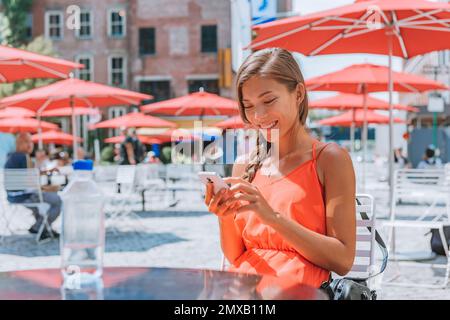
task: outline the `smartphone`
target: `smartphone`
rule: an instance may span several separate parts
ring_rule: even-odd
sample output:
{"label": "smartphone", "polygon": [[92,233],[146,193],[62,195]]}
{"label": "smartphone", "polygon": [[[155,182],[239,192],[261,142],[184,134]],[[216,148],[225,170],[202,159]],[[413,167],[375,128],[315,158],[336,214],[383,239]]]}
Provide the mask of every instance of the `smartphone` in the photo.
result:
{"label": "smartphone", "polygon": [[214,172],[209,172],[201,171],[203,172],[198,172],[198,175],[200,179],[205,185],[210,181],[212,181],[214,186],[214,194],[217,194],[221,189],[225,188],[227,189],[231,187],[222,179],[218,173]]}

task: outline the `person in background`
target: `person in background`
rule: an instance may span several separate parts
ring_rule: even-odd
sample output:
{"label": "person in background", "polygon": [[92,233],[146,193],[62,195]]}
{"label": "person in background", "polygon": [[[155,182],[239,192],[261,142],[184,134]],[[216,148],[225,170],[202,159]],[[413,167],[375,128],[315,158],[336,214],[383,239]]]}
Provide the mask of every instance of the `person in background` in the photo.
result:
{"label": "person in background", "polygon": [[[33,150],[34,146],[29,133],[19,133],[16,138],[16,151],[9,156],[4,169],[19,169],[32,168],[33,166],[30,156]],[[48,212],[48,223],[51,225],[56,219],[60,215],[62,202],[55,189],[54,186],[46,186],[42,186],[42,191],[43,201],[49,204],[50,208]],[[7,198],[10,203],[34,203],[39,202],[38,192],[31,190],[7,191]],[[32,208],[33,214],[36,220],[34,224],[28,231],[33,234],[36,234],[39,230],[43,221],[43,217],[38,213],[37,208]],[[56,239],[60,235],[52,229],[49,233],[45,228],[39,239],[41,241],[51,237],[51,232]]]}
{"label": "person in background", "polygon": [[121,162],[120,160],[120,165],[136,165],[137,163],[135,156],[135,145],[134,140],[131,134],[131,130],[127,130],[126,128],[122,128],[121,130],[124,137],[124,141],[121,143],[120,152]]}
{"label": "person in background", "polygon": [[435,148],[433,145],[429,145],[426,150],[422,161],[420,161],[417,167],[417,169],[426,169],[437,168],[442,167],[442,162],[440,158],[436,156]]}
{"label": "person in background", "polygon": [[45,149],[40,149],[35,151],[35,157],[34,166],[40,170],[41,172],[49,170],[52,166],[52,164]]}
{"label": "person in background", "polygon": [[85,148],[83,148],[79,146],[77,148],[77,159],[80,160],[86,160],[86,153],[84,149]]}
{"label": "person in background", "polygon": [[405,168],[409,168],[411,167],[409,162],[407,158],[403,155],[402,149],[401,147],[394,150],[394,161],[398,169]]}
{"label": "person in background", "polygon": [[9,154],[15,151],[16,147],[15,142],[15,138],[13,134],[7,133],[1,133],[0,131],[0,167],[3,168],[5,164]]}
{"label": "person in background", "polygon": [[156,158],[155,152],[151,151],[149,151],[144,161],[142,162],[146,163],[150,163],[152,164],[157,163],[161,163],[160,159],[157,156]]}

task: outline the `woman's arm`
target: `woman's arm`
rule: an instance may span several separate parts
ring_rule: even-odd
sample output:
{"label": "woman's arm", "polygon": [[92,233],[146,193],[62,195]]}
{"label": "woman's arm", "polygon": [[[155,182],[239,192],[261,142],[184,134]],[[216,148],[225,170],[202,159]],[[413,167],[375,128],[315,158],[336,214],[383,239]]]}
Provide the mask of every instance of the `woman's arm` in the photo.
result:
{"label": "woman's arm", "polygon": [[[218,216],[219,222],[220,234],[220,238],[222,250],[225,256],[230,263],[232,263],[244,253],[246,249],[245,248],[242,237],[237,228],[234,220],[235,214]],[[245,169],[245,165],[241,164],[233,164],[232,177],[240,177]]]}
{"label": "woman's arm", "polygon": [[276,230],[302,255],[311,262],[323,268],[334,272],[340,275],[344,275],[350,271],[354,261],[356,242],[355,187],[355,177],[352,163],[348,153],[336,145],[331,145],[325,149],[317,164],[323,174],[324,195],[325,201],[327,235],[322,235],[308,229],[294,221],[289,220],[277,214],[270,224]]}

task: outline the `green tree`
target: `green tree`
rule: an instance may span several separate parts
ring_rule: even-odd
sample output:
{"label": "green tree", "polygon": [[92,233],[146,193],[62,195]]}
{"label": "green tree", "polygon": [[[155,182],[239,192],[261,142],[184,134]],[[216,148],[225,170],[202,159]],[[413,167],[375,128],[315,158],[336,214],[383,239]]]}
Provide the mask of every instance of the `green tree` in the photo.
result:
{"label": "green tree", "polygon": [[6,43],[14,47],[18,47],[23,45],[27,43],[27,33],[26,18],[31,9],[32,4],[32,0],[4,0],[2,1],[4,9],[3,15],[6,23],[6,28],[4,36]]}
{"label": "green tree", "polygon": [[[0,98],[8,96],[29,90],[33,88],[49,84],[55,81],[55,79],[28,79],[12,83],[2,84],[0,87]],[[53,49],[52,42],[46,39],[42,36],[36,38],[28,44],[24,46],[21,46],[21,48],[29,51],[45,55],[52,56],[56,55]]]}

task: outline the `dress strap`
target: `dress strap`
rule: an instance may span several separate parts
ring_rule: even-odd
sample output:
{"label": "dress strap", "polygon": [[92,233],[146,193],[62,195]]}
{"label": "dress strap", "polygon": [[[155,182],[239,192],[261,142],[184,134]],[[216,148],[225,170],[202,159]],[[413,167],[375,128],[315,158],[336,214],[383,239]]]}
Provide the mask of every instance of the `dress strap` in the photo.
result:
{"label": "dress strap", "polygon": [[316,144],[314,141],[312,148],[312,153],[313,161],[317,160],[316,159]]}

